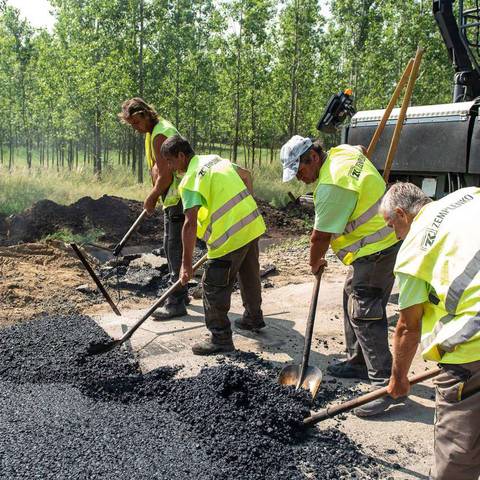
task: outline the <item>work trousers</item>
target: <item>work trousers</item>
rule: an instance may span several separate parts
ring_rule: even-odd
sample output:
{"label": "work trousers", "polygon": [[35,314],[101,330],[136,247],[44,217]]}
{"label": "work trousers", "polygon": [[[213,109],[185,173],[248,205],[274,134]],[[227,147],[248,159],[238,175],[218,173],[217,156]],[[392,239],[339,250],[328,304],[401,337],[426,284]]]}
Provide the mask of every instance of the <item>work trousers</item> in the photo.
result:
{"label": "work trousers", "polygon": [[[435,438],[434,450],[435,454],[435,464],[430,473],[430,480],[478,480],[480,476],[480,361],[459,365],[441,365],[443,371],[435,378],[436,394],[436,406],[434,432]],[[472,388],[472,392],[468,393],[468,388]]]}
{"label": "work trousers", "polygon": [[345,282],[343,294],[344,324],[347,353],[347,361],[355,365],[365,365],[367,369],[369,378],[372,384],[379,385],[387,385],[391,372],[392,358],[388,342],[388,324],[386,312],[386,307],[394,282],[393,268],[400,245],[397,244],[380,252],[360,258],[353,262]]}
{"label": "work trousers", "polygon": [[246,245],[220,258],[207,260],[203,277],[203,298],[206,326],[211,333],[213,343],[232,343],[232,332],[228,314],[231,304],[231,295],[238,275],[240,291],[244,308],[244,317],[248,323],[254,324],[263,321],[263,314],[261,308],[261,288],[259,266],[259,257],[258,238]]}
{"label": "work trousers", "polygon": [[[169,276],[169,287],[178,280],[182,261],[183,246],[182,241],[182,229],[184,220],[183,206],[181,200],[177,205],[169,207],[164,210],[164,248],[168,264]],[[167,301],[170,304],[177,304],[185,301],[188,294],[187,286],[183,286],[175,292],[171,294]]]}

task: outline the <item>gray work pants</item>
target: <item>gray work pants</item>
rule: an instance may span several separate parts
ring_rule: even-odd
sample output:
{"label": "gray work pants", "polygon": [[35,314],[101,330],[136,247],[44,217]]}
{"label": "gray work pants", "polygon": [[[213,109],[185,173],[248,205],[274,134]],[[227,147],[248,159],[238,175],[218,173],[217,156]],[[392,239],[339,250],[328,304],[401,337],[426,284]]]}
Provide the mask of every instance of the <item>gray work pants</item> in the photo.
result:
{"label": "gray work pants", "polygon": [[392,357],[389,349],[388,338],[388,324],[386,312],[386,307],[394,282],[393,268],[398,250],[401,245],[397,244],[380,252],[360,258],[353,262],[345,282],[343,294],[344,324],[347,352],[347,361],[352,364],[366,366],[370,381],[376,385],[387,385],[391,373]]}
{"label": "gray work pants", "polygon": [[244,318],[250,323],[254,324],[263,320],[263,314],[261,308],[261,287],[259,269],[259,257],[258,238],[243,247],[217,259],[208,260],[205,267],[203,278],[203,298],[206,326],[211,333],[213,343],[231,343],[232,333],[230,322],[227,314],[230,308],[232,291],[238,274],[241,295],[244,308]]}
{"label": "gray work pants", "polygon": [[[430,480],[478,480],[480,474],[480,361],[459,365],[442,365],[443,371],[435,378],[436,394],[436,407],[434,431],[435,439],[435,464],[430,473]],[[469,385],[475,385],[476,392],[471,394],[466,398],[462,398],[462,392],[468,390]]]}
{"label": "gray work pants", "polygon": [[[182,238],[182,229],[184,221],[183,205],[181,201],[176,205],[168,208],[164,210],[164,248],[168,264],[169,276],[169,286],[178,280],[181,266],[183,249]],[[187,286],[184,286],[179,289],[168,298],[167,303],[174,304],[184,302],[188,294]]]}

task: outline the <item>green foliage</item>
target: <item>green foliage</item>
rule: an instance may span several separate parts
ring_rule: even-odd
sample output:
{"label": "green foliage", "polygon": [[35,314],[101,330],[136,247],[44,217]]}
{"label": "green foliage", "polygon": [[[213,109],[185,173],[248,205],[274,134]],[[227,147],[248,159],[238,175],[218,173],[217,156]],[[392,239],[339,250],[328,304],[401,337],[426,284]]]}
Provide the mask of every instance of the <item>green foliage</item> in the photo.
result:
{"label": "green foliage", "polygon": [[74,234],[70,229],[66,228],[61,228],[55,232],[47,235],[41,241],[57,240],[66,243],[75,243],[79,244],[88,243],[93,243],[97,242],[99,238],[103,236],[105,232],[100,229],[91,229],[83,233],[79,234]]}
{"label": "green foliage", "polygon": [[[427,49],[414,93],[413,105],[450,102],[453,71],[432,14],[430,1],[362,0],[332,0],[328,2],[316,0],[56,0],[50,0],[57,20],[53,31],[35,30],[19,16],[18,11],[0,1],[0,108],[4,118],[0,125],[0,212],[15,212],[41,198],[59,199],[64,203],[90,192],[94,196],[111,193],[143,199],[149,188],[131,186],[149,176],[142,163],[141,139],[130,127],[120,124],[116,116],[124,99],[140,95],[155,105],[160,114],[173,122],[201,153],[218,153],[254,170],[259,195],[279,205],[285,203],[289,189],[297,196],[306,189],[299,184],[281,184],[277,150],[291,134],[316,136],[316,124],[331,94],[350,86],[354,89],[357,110],[385,107],[403,69],[419,43]],[[340,140],[336,136],[323,139],[329,147]],[[30,172],[19,166],[23,157]]]}

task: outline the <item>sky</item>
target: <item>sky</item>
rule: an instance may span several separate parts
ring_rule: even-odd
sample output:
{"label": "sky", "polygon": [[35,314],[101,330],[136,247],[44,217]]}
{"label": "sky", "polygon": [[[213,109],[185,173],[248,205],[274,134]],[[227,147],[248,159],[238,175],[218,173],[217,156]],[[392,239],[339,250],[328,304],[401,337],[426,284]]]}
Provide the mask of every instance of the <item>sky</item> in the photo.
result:
{"label": "sky", "polygon": [[45,27],[50,30],[52,29],[55,19],[49,12],[51,6],[47,0],[7,0],[7,4],[19,9],[22,17],[26,17],[34,27]]}

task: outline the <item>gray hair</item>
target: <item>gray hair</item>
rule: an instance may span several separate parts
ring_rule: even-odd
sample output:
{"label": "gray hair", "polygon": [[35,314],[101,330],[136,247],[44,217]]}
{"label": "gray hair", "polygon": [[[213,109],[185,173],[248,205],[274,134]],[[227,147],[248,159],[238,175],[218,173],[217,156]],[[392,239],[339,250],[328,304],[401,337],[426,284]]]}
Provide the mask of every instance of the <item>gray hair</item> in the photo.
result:
{"label": "gray hair", "polygon": [[432,201],[419,187],[411,183],[398,182],[391,186],[384,196],[380,205],[379,212],[392,220],[395,216],[395,209],[400,208],[407,213],[416,216],[423,206]]}

